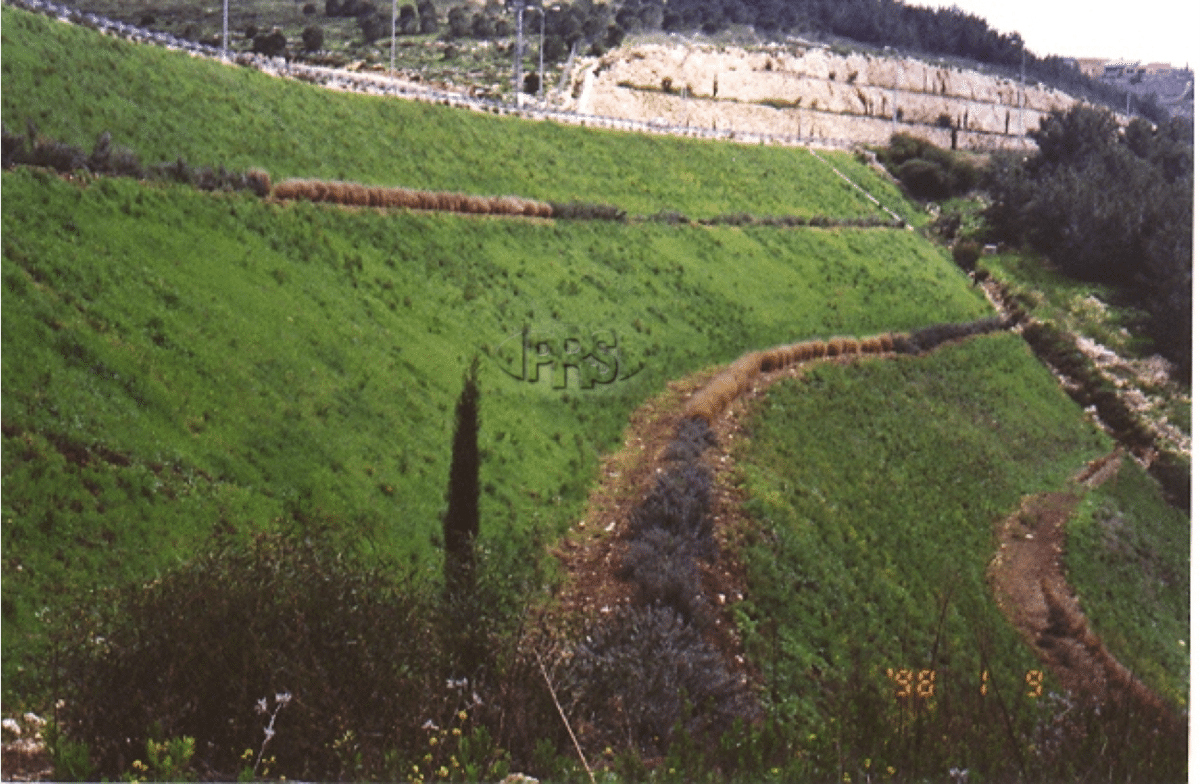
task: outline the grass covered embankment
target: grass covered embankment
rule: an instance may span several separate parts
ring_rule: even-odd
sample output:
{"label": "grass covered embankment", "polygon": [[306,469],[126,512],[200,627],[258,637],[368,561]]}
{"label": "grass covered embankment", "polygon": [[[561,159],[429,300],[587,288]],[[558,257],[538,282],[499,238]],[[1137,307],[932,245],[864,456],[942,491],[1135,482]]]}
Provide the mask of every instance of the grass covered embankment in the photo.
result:
{"label": "grass covered embankment", "polygon": [[[343,180],[485,195],[510,194],[547,201],[611,203],[635,215],[672,209],[697,220],[735,211],[763,215],[829,215],[840,219],[884,214],[811,155],[795,149],[706,143],[694,140],[584,129],[497,117],[414,102],[335,92],[165,50],[135,45],[7,7],[3,8],[4,92],[0,99],[5,124],[19,133],[30,120],[48,137],[88,148],[107,130],[115,142],[130,147],[148,163],[183,158],[190,163],[239,170],[261,166],[277,181],[290,177]],[[904,201],[890,181],[874,172],[855,180],[890,203]],[[835,165],[853,163],[846,153],[821,153]]]}
{"label": "grass covered embankment", "polygon": [[1064,562],[1068,578],[1080,597],[1083,611],[1115,657],[1178,709],[1186,707],[1189,694],[1190,629],[1189,614],[1190,521],[1182,511],[1164,503],[1158,486],[1131,460],[1126,458],[1116,479],[1092,491],[1067,527],[1068,541]]}
{"label": "grass covered embankment", "polygon": [[[16,674],[35,611],[57,590],[147,576],[194,551],[214,529],[244,531],[299,517],[331,516],[347,534],[391,554],[432,564],[448,470],[451,418],[462,371],[473,353],[492,354],[483,372],[484,536],[496,546],[539,530],[557,534],[579,512],[601,454],[615,445],[630,411],[670,379],[746,350],[811,335],[864,334],[979,316],[987,307],[937,251],[911,234],[885,230],[779,230],[528,221],[265,203],[248,195],[216,195],[119,179],[73,184],[48,173],[19,171],[4,174],[4,306],[5,544],[5,671]],[[570,325],[613,332],[619,341],[621,380],[584,391],[572,374],[567,389],[519,381],[521,328],[559,334]]]}
{"label": "grass covered embankment", "polygon": [[[749,596],[741,620],[751,658],[761,669],[770,707],[799,738],[794,776],[820,778],[848,770],[863,776],[887,770],[909,780],[936,776],[955,766],[990,778],[1021,774],[1052,781],[1082,774],[1103,750],[1059,747],[1055,732],[1087,717],[1065,712],[1052,680],[995,606],[984,569],[997,550],[993,526],[1030,493],[1061,488],[1081,466],[1112,447],[1037,364],[1018,336],[979,337],[919,358],[861,359],[853,365],[820,365],[771,388],[752,410],[739,458],[749,496],[748,509],[759,525],[747,544]],[[1125,745],[1130,771],[1147,762]]]}

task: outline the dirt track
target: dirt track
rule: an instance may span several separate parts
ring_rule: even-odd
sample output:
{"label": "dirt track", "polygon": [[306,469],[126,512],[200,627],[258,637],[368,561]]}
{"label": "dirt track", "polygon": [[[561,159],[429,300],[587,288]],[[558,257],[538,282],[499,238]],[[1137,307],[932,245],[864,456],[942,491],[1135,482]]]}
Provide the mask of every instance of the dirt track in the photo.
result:
{"label": "dirt track", "polygon": [[1088,466],[1068,490],[1025,497],[1019,509],[997,526],[998,552],[986,571],[998,606],[1039,657],[1071,693],[1101,703],[1126,703],[1135,717],[1166,730],[1179,730],[1181,721],[1164,701],[1115,659],[1089,625],[1064,574],[1061,560],[1065,541],[1065,526],[1083,496],[1083,488],[1096,486],[1117,475],[1124,452],[1120,449]]}
{"label": "dirt track", "polygon": [[[997,524],[999,550],[986,571],[998,605],[1038,656],[1067,689],[1083,699],[1127,706],[1135,720],[1168,733],[1185,732],[1184,720],[1110,654],[1089,625],[1063,573],[1062,562],[1066,523],[1086,491],[1117,475],[1124,452],[1120,449],[1089,464],[1064,491],[1027,497],[1017,511]],[[602,479],[589,502],[589,512],[559,554],[569,578],[561,600],[566,614],[591,619],[629,601],[633,591],[616,573],[622,544],[620,535],[632,509],[649,489],[662,462],[662,452],[672,438],[687,399],[717,372],[697,375],[671,385],[669,391],[632,414],[623,449],[604,463]],[[712,607],[725,609],[744,595],[744,572],[736,556],[738,538],[753,524],[741,511],[742,495],[735,480],[736,469],[729,451],[748,402],[781,378],[796,376],[799,366],[760,375],[752,388],[712,422],[719,444],[704,455],[714,475],[713,515],[721,553],[715,565],[705,575],[704,587]],[[721,619],[718,643],[731,669],[753,677],[752,668],[741,655],[741,646],[731,616]],[[848,362],[854,359],[844,357],[825,361]]]}

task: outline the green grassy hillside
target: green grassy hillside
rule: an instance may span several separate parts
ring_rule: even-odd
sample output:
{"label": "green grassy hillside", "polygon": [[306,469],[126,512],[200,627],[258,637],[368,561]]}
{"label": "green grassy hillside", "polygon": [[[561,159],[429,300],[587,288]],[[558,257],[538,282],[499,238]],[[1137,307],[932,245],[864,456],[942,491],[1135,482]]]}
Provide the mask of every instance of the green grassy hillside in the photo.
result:
{"label": "green grassy hillside", "polygon": [[[810,338],[869,335],[991,315],[991,308],[942,251],[913,232],[508,218],[286,203],[160,184],[19,169],[2,173],[2,403],[3,669],[6,706],[44,699],[45,621],[92,588],[154,578],[209,547],[210,537],[325,529],[356,550],[412,563],[436,577],[456,399],[471,357],[481,355],[482,537],[486,548],[520,571],[519,555],[561,536],[580,514],[603,455],[618,448],[631,412],[674,379],[761,348]],[[1017,699],[1032,659],[1001,620],[981,585],[994,522],[1026,493],[1051,488],[1108,446],[1016,336],[973,339],[927,357],[822,366],[772,390],[754,414],[743,460],[752,509],[762,524],[746,551],[753,591],[741,615],[750,654],[804,771],[844,771],[853,754],[918,770],[924,723],[887,700],[886,668],[920,670],[932,661],[965,693],[977,690],[981,651],[1005,698]],[[87,147],[103,130],[150,162],[176,159],[237,169],[258,165],[272,174],[615,205],[634,213],[870,216],[880,212],[807,151],[600,132],[330,91],[118,41],[5,7],[3,14],[3,122],[19,132],[30,119],[48,136]],[[566,350],[604,340],[612,377],[590,386],[574,370],[562,379],[523,354],[525,332]],[[1013,737],[962,731],[951,745],[975,771],[974,754],[1004,760]],[[895,209],[903,200],[891,185],[849,155],[822,154]],[[1025,731],[1051,708],[1019,714]],[[967,727],[972,715],[956,708],[948,720]],[[1132,491],[1119,499],[1122,510],[1140,505]],[[894,746],[870,746],[871,727]],[[876,726],[851,722],[877,708]]]}
{"label": "green grassy hillside", "polygon": [[[842,770],[894,770],[903,780],[931,780],[950,768],[968,769],[985,780],[1003,780],[1021,771],[1033,780],[1071,781],[1100,765],[1112,768],[1116,780],[1172,780],[1182,769],[1184,748],[1177,736],[1155,749],[1149,732],[1126,732],[1128,713],[1098,719],[1057,683],[996,607],[984,571],[997,552],[995,524],[1018,506],[1023,495],[1063,489],[1085,464],[1113,446],[1030,357],[1030,349],[1014,334],[981,337],[921,358],[862,360],[852,366],[812,367],[800,379],[773,386],[755,406],[738,457],[756,526],[746,550],[750,599],[744,607],[743,626],[754,661],[762,667],[772,709],[807,739],[788,778],[830,778]],[[1156,485],[1138,465],[1127,458],[1117,480],[1090,492],[1070,527],[1063,561],[1093,626],[1118,658],[1179,709],[1186,706],[1188,690],[1187,516],[1165,504]],[[1058,732],[1077,732],[1089,741],[1060,746]]]}
{"label": "green grassy hillside", "polygon": [[[795,149],[705,143],[692,140],[570,128],[370,96],[337,93],[178,53],[138,46],[6,7],[3,11],[3,122],[19,133],[30,119],[50,137],[89,148],[101,132],[111,131],[114,142],[133,148],[147,162],[186,160],[190,163],[241,169],[261,166],[275,178],[311,177],[492,195],[511,194],[544,200],[604,202],[638,214],[674,209],[696,219],[737,211],[763,215],[885,216],[880,210],[836,177],[817,158]],[[868,187],[888,203],[903,201],[886,179],[872,173]],[[846,153],[827,154],[833,164],[852,160]]]}
{"label": "green grassy hillside", "polygon": [[[910,233],[887,230],[776,230],[536,221],[269,204],[245,195],[215,195],[114,179],[79,185],[46,173],[20,171],[4,174],[4,297],[5,557],[16,569],[5,569],[5,623],[26,631],[45,591],[66,582],[119,579],[164,567],[217,527],[245,530],[301,515],[330,515],[380,548],[431,562],[449,463],[451,412],[470,355],[492,355],[484,374],[484,528],[498,540],[542,526],[557,534],[580,510],[601,454],[615,447],[629,412],[668,380],[752,348],[810,336],[865,334],[981,315],[987,307],[937,251]],[[581,390],[573,372],[566,389],[520,381],[519,334],[525,325],[552,334],[571,324],[616,335],[623,369],[613,383]]]}

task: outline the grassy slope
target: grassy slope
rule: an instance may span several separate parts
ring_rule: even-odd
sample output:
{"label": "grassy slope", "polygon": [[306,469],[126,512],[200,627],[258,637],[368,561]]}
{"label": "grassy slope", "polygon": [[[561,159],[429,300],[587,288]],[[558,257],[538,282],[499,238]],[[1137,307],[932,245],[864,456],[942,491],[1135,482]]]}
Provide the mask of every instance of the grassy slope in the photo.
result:
{"label": "grassy slope", "polygon": [[1064,560],[1070,582],[1079,593],[1085,614],[1115,656],[1148,684],[1183,708],[1189,695],[1189,581],[1190,525],[1186,514],[1163,503],[1157,487],[1136,464],[1127,458],[1117,479],[1093,492],[1068,526],[1068,543]]}
{"label": "grassy slope", "polygon": [[[983,572],[994,551],[993,525],[1028,493],[1059,488],[1085,462],[1111,447],[1037,364],[1019,337],[1004,333],[946,347],[924,358],[861,361],[854,365],[813,367],[801,380],[775,385],[756,407],[740,460],[763,535],[748,551],[751,598],[745,619],[751,646],[783,713],[796,716],[811,735],[806,747],[815,772],[830,773],[870,757],[878,768],[893,764],[912,777],[940,775],[950,765],[997,776],[996,764],[1014,763],[994,703],[977,699],[983,652],[987,654],[990,686],[1015,708],[1020,731],[1027,732],[1034,717],[1023,710],[1024,672],[1040,666],[995,608]],[[869,709],[855,702],[880,689],[894,690],[886,669],[936,669],[937,695],[919,714],[946,737],[921,751],[920,716],[915,735],[907,734],[887,699]]]}
{"label": "grassy slope", "polygon": [[615,446],[630,410],[667,380],[758,346],[835,333],[864,334],[980,315],[987,308],[941,255],[911,234],[888,230],[846,231],[707,228],[532,221],[268,204],[245,195],[215,195],[112,179],[83,186],[27,170],[3,175],[5,508],[5,623],[28,631],[33,612],[53,586],[142,575],[166,565],[213,529],[255,530],[275,519],[325,514],[383,549],[431,561],[448,468],[451,414],[468,356],[499,347],[525,324],[550,331],[567,323],[616,331],[631,379],[592,391],[521,383],[504,374],[512,355],[484,366],[484,517],[495,541],[539,527],[558,533],[580,509],[600,454]]}
{"label": "grassy slope", "polygon": [[[605,202],[638,214],[674,209],[696,219],[738,210],[763,215],[884,215],[810,155],[794,149],[706,143],[693,140],[578,129],[459,111],[403,101],[325,91],[240,68],[130,44],[5,7],[3,11],[3,122],[18,132],[32,119],[44,134],[89,148],[99,134],[110,130],[115,143],[131,147],[147,162],[176,160],[239,169],[258,165],[277,179],[296,176],[330,178],[492,195],[511,193],[544,200]],[[873,173],[868,188],[896,202],[896,187]],[[848,154],[827,154],[835,165],[852,161]]]}

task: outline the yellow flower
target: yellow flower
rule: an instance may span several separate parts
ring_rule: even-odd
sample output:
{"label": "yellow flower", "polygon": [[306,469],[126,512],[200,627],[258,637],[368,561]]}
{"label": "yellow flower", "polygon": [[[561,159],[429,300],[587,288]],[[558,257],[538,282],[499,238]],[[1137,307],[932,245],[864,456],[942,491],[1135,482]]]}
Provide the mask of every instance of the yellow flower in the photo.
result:
{"label": "yellow flower", "polygon": [[441,766],[438,771],[438,775],[443,778],[449,777],[449,771],[445,766]]}
{"label": "yellow flower", "polygon": [[436,736],[432,736],[434,737],[430,737],[430,745],[432,746],[436,746],[438,742],[438,740]]}
{"label": "yellow flower", "polygon": [[892,766],[888,766],[887,769],[889,775],[894,775],[896,771],[896,769]]}
{"label": "yellow flower", "polygon": [[456,737],[462,736],[462,732],[460,728],[456,727],[452,730],[452,734]]}
{"label": "yellow flower", "polygon": [[463,710],[458,713],[458,717],[460,721],[465,721],[467,718],[467,714],[465,710]]}

